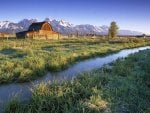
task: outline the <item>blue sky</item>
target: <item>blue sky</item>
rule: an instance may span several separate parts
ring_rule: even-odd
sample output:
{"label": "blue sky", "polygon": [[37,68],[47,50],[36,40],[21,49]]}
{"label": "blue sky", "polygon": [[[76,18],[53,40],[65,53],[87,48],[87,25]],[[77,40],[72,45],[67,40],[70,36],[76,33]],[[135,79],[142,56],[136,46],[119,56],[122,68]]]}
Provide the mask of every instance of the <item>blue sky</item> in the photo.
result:
{"label": "blue sky", "polygon": [[45,19],[46,17],[50,17],[54,19],[63,19],[70,22],[74,24],[90,24],[99,26],[100,25],[109,25],[112,20],[116,21],[121,29],[127,29],[141,31],[150,34],[150,0],[0,0],[0,21],[7,20],[13,21],[17,22],[25,18],[36,18],[40,20],[41,21]]}

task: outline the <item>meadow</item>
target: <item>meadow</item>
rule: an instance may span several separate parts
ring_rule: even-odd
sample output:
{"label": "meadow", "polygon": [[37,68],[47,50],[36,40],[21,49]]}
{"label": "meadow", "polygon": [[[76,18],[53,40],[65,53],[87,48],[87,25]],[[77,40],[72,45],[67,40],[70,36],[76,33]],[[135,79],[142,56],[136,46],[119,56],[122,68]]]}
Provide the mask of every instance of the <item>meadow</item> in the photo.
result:
{"label": "meadow", "polygon": [[99,56],[103,56],[111,53],[116,52],[122,49],[128,48],[132,48],[142,46],[150,45],[150,39],[148,38],[117,38],[109,41],[105,38],[71,38],[71,39],[49,40],[40,40],[18,39],[1,39],[0,42],[0,84],[15,82],[23,82],[30,81],[44,75],[47,71],[59,71],[64,69],[71,65],[77,61],[91,57]]}
{"label": "meadow", "polygon": [[150,82],[149,84],[150,78],[149,74],[150,72],[150,50],[145,50],[138,53],[133,54],[128,57],[124,59],[118,59],[117,61],[110,64],[111,68],[108,68],[108,66],[104,66],[103,68],[82,74],[78,76],[78,77],[71,81],[65,81],[61,84],[55,82],[51,84],[43,83],[37,86],[33,91],[33,95],[29,103],[24,104],[20,104],[16,99],[12,100],[8,105],[4,113],[102,113],[100,112],[107,113],[150,113]]}

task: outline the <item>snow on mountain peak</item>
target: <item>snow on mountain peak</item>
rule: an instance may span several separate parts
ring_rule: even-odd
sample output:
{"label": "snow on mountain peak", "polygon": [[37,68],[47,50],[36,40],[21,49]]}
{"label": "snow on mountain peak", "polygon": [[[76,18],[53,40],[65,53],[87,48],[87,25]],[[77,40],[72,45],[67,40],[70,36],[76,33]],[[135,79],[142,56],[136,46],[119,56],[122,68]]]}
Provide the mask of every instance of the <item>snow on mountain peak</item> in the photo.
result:
{"label": "snow on mountain peak", "polygon": [[8,28],[8,27],[11,22],[7,21],[0,21],[0,28]]}
{"label": "snow on mountain peak", "polygon": [[60,20],[59,23],[61,26],[68,27],[73,27],[73,24],[71,24],[68,22],[64,20]]}
{"label": "snow on mountain peak", "polygon": [[39,21],[36,19],[24,19],[18,22],[19,27],[20,26],[27,30],[29,26],[33,23]]}
{"label": "snow on mountain peak", "polygon": [[50,22],[54,20],[55,19],[50,18],[52,17],[47,17],[47,19],[46,17],[44,21]]}

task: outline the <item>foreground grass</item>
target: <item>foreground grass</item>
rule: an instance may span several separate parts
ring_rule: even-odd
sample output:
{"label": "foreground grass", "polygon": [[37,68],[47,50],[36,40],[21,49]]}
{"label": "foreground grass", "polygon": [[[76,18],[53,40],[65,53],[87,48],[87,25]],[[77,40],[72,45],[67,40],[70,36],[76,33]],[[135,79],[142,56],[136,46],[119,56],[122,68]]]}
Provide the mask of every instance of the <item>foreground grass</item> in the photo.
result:
{"label": "foreground grass", "polygon": [[126,48],[130,48],[148,45],[150,44],[150,39],[141,38],[130,38],[116,39],[108,42],[105,38],[100,38],[92,39],[88,38],[84,38],[82,39],[72,39],[50,40],[44,40],[40,41],[36,40],[0,40],[0,84],[14,82],[22,82],[29,81],[36,78],[40,76],[43,76],[46,71],[58,71],[63,69],[67,67],[71,64],[78,60],[85,59],[90,57],[99,56],[105,55]]}
{"label": "foreground grass", "polygon": [[41,84],[33,91],[33,95],[29,103],[25,105],[20,104],[15,100],[11,102],[7,107],[5,113],[98,113],[102,112],[107,113],[150,113],[150,56],[150,50],[146,50],[135,54],[136,55],[130,55],[128,58],[119,60],[113,64],[111,69],[106,66],[99,70],[98,70],[78,76],[77,78],[71,81],[64,82],[61,84],[56,83],[48,84]]}

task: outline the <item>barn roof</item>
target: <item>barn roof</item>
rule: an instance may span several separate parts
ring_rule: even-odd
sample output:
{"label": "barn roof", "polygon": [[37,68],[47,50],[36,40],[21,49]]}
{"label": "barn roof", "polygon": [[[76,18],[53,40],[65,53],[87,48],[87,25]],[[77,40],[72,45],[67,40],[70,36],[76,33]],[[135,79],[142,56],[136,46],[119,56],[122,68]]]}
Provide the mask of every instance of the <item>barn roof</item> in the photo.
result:
{"label": "barn roof", "polygon": [[52,27],[51,26],[48,22],[35,22],[37,23],[32,23],[30,26],[28,31],[32,31],[45,30],[49,30],[53,31]]}

